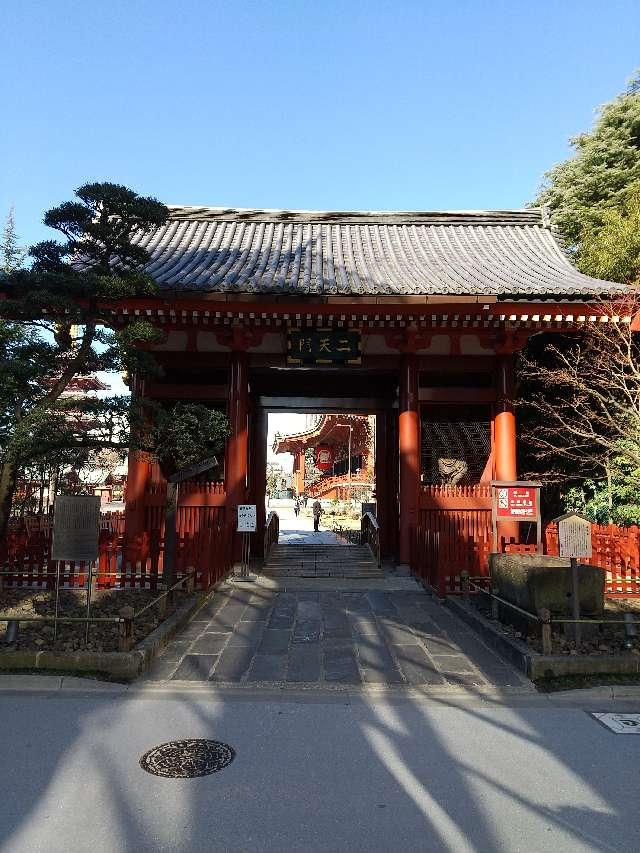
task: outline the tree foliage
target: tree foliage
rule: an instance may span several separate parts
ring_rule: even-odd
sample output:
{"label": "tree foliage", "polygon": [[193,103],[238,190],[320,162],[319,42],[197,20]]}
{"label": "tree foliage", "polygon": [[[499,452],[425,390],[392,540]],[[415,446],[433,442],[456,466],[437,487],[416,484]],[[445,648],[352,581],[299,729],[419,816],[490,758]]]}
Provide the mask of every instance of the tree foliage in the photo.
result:
{"label": "tree foliage", "polygon": [[[613,495],[613,517],[633,516],[635,509],[622,509],[636,504],[632,493],[640,487],[640,366],[637,336],[629,324],[617,319],[622,315],[635,316],[640,306],[630,298],[627,305],[601,304],[602,321],[589,324],[580,335],[570,337],[541,335],[531,339],[518,364],[521,462],[527,476],[556,486],[563,493],[600,495],[606,489],[609,496]],[[612,477],[617,485],[612,492]]]}
{"label": "tree foliage", "polygon": [[8,275],[22,266],[26,253],[19,245],[15,223],[14,210],[12,206],[9,211],[6,221],[4,230],[0,239],[0,273]]}
{"label": "tree foliage", "polygon": [[640,468],[633,466],[622,454],[615,454],[610,460],[606,478],[588,478],[579,484],[568,489],[564,496],[564,504],[567,510],[573,510],[584,513],[593,521],[600,524],[612,523],[621,526],[640,525]]}
{"label": "tree foliage", "polygon": [[[626,91],[599,109],[597,120],[592,130],[581,134],[570,141],[575,153],[571,158],[557,165],[546,174],[546,181],[533,204],[549,206],[552,222],[570,250],[574,252],[577,263],[581,267],[583,254],[583,241],[586,234],[592,241],[607,222],[611,211],[624,211],[630,189],[640,182],[640,76],[636,76]],[[629,280],[637,271],[623,275],[616,267],[617,280]]]}
{"label": "tree foliage", "polygon": [[610,208],[603,212],[600,226],[586,226],[581,233],[580,266],[582,271],[597,278],[636,284],[640,283],[640,183],[636,183],[629,188],[623,199],[620,207]]}
{"label": "tree foliage", "polygon": [[46,241],[30,248],[31,268],[12,268],[0,281],[3,298],[1,304],[0,354],[2,358],[0,398],[0,536],[4,532],[19,469],[50,452],[81,448],[126,447],[128,442],[129,401],[125,398],[96,399],[73,391],[79,380],[101,371],[139,371],[152,368],[152,359],[139,348],[140,341],[156,341],[158,334],[146,321],[138,320],[123,329],[110,330],[111,314],[104,302],[156,292],[156,285],[143,269],[150,257],[135,239],[164,223],[169,215],[166,207],[154,199],[142,197],[125,187],[109,183],[91,183],[78,188],[75,199],[45,213],[44,222],[64,235],[64,242]]}
{"label": "tree foliage", "polygon": [[226,415],[215,409],[196,403],[177,403],[170,408],[157,407],[154,413],[153,424],[149,437],[150,447],[155,454],[165,477],[170,476],[181,468],[191,465],[211,456],[216,456],[221,463],[220,456],[229,433],[229,425]]}

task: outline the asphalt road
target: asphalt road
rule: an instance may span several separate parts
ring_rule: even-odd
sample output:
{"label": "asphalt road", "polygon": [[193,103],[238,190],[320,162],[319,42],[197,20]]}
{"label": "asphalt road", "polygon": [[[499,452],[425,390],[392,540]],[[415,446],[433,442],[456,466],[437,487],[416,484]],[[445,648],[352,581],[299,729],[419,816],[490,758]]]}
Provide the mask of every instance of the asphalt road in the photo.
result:
{"label": "asphalt road", "polygon": [[[520,851],[639,851],[640,819],[637,806],[640,737],[613,735],[586,712],[607,709],[607,702],[593,700],[586,708],[566,706],[536,695],[481,700],[470,693],[417,699],[308,694],[278,698],[265,694],[226,695],[188,691],[177,693],[131,691],[127,694],[97,690],[91,693],[58,690],[42,693],[0,692],[2,795],[0,799],[0,850],[13,852],[222,851]],[[214,738],[236,749],[235,761],[215,775],[192,779],[163,779],[146,774],[137,763],[144,752],[162,742],[194,737]]]}

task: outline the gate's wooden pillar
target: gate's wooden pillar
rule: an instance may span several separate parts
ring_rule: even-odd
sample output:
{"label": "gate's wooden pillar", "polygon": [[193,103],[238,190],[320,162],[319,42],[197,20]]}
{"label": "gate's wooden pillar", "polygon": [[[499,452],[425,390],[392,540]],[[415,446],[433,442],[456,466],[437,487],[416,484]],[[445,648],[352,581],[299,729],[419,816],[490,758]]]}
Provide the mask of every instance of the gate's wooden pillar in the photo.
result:
{"label": "gate's wooden pillar", "polygon": [[380,412],[376,414],[375,427],[376,434],[375,443],[375,478],[377,513],[380,535],[381,552],[384,557],[389,557],[393,553],[395,539],[393,526],[397,517],[397,491],[393,474],[395,455],[393,451],[391,417],[388,412]]}
{"label": "gate's wooden pillar", "polygon": [[129,454],[127,475],[125,513],[125,540],[128,544],[145,531],[145,518],[146,514],[145,497],[150,478],[151,464],[147,453],[140,451],[132,450]]}
{"label": "gate's wooden pillar", "polygon": [[398,423],[399,443],[399,496],[400,524],[399,559],[402,564],[409,564],[411,555],[411,531],[417,522],[418,513],[420,458],[420,423],[418,381],[418,369],[415,355],[408,354],[403,356],[400,371],[400,406]]}
{"label": "gate's wooden pillar", "polygon": [[295,455],[293,468],[295,488],[296,494],[299,495],[305,490],[305,452],[303,448]]}
{"label": "gate's wooden pillar", "polygon": [[251,435],[250,450],[251,464],[250,487],[250,502],[256,503],[257,511],[257,531],[254,538],[252,551],[257,556],[263,556],[264,531],[266,520],[265,500],[266,496],[266,482],[268,415],[267,411],[258,407],[251,415]]}
{"label": "gate's wooden pillar", "polygon": [[[505,481],[517,481],[516,430],[516,421],[514,409],[514,353],[498,354],[497,365],[497,381],[498,401],[496,405],[494,420],[494,453],[495,479]],[[517,539],[519,532],[519,523],[511,520],[498,524],[498,536],[508,539]]]}
{"label": "gate's wooden pillar", "polygon": [[514,383],[513,354],[498,355],[497,368],[497,380],[498,400],[494,422],[495,446],[494,450],[495,466],[495,478],[499,480],[513,481],[517,479],[516,444],[516,422],[513,402],[514,392]]}
{"label": "gate's wooden pillar", "polygon": [[[246,502],[248,463],[248,360],[246,352],[232,352],[230,362],[229,387],[229,416],[230,434],[227,444],[225,485],[227,511],[229,515],[230,529],[235,531],[236,521],[237,505]],[[240,551],[240,538],[234,535],[234,559],[239,559]]]}
{"label": "gate's wooden pillar", "polygon": [[[145,533],[146,523],[146,493],[150,483],[151,475],[151,459],[148,453],[140,450],[131,450],[128,455],[125,509],[125,525],[124,538],[125,544],[129,549],[134,543],[135,539]],[[143,397],[145,392],[144,382],[138,377],[134,377],[131,387],[132,397],[134,399]],[[139,428],[143,430],[149,426],[145,424]],[[135,555],[130,555],[133,560]]]}

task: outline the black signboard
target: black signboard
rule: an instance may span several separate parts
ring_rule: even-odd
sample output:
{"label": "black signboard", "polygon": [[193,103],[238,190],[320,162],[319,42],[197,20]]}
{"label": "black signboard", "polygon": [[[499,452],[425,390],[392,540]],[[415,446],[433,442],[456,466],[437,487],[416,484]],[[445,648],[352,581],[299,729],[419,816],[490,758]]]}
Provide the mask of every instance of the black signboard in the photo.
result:
{"label": "black signboard", "polygon": [[288,331],[287,352],[287,363],[292,364],[346,364],[361,365],[361,336],[359,331],[347,331],[331,329],[292,329]]}

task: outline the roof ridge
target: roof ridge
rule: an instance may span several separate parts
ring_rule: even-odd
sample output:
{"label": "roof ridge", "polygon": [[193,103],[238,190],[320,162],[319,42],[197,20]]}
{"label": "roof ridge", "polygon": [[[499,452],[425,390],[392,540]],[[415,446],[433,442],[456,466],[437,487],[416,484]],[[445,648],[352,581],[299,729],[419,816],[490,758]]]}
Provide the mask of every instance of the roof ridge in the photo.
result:
{"label": "roof ridge", "polygon": [[217,207],[189,205],[167,205],[171,220],[231,221],[262,221],[307,223],[370,222],[385,224],[464,224],[468,223],[483,224],[544,224],[542,209],[536,208],[503,209],[489,210],[478,209],[433,211],[425,210],[390,210],[368,211],[346,210],[319,210]]}

